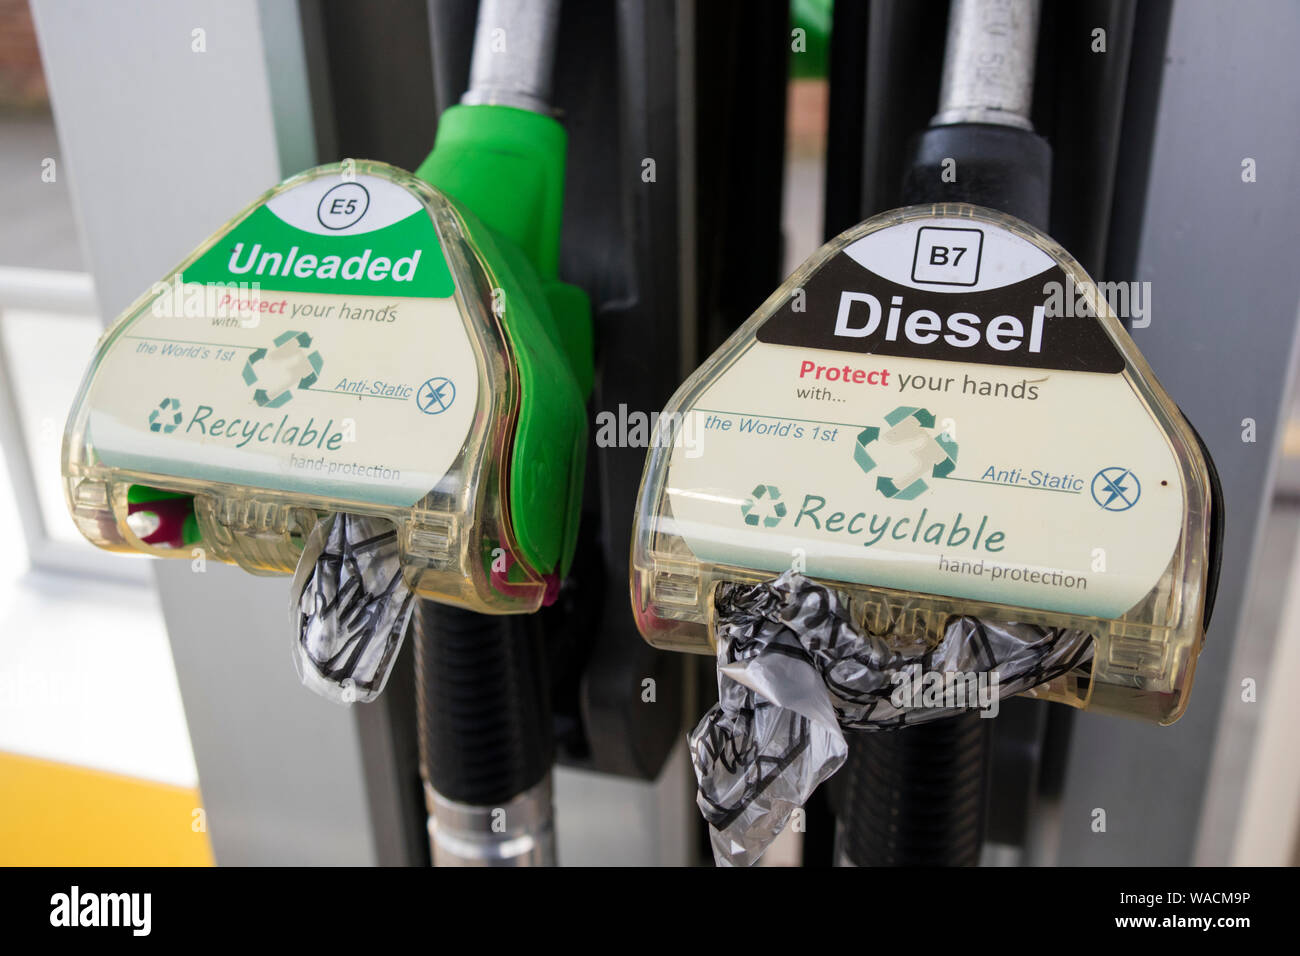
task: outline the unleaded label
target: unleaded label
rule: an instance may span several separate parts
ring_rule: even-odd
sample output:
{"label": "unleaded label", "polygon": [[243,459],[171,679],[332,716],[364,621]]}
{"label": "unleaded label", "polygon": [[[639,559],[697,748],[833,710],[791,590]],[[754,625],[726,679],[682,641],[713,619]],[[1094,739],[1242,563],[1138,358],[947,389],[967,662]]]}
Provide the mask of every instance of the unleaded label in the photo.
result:
{"label": "unleaded label", "polygon": [[1058,262],[1032,243],[992,223],[969,219],[920,219],[874,231],[834,256],[758,329],[755,341],[719,375],[685,414],[666,480],[671,514],[660,527],[682,536],[699,560],[778,572],[794,567],[823,578],[1089,615],[1119,617],[1151,591],[1170,561],[1183,522],[1184,498],[1180,471],[1170,445],[1125,375],[1123,358],[1094,317],[1059,316],[1049,307],[1053,284],[1067,281]]}
{"label": "unleaded label", "polygon": [[89,439],[105,464],[121,468],[402,506],[413,505],[440,481],[464,444],[477,405],[477,363],[453,295],[454,287],[424,199],[383,175],[331,175],[311,179],[273,196],[220,238],[179,276],[159,286],[157,298],[125,328],[92,385]]}

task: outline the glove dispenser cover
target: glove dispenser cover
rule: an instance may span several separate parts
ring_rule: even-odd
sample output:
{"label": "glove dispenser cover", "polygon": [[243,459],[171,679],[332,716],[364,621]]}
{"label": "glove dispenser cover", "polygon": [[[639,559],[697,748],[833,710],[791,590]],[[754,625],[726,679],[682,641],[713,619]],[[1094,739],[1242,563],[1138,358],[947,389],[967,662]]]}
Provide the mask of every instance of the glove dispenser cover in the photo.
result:
{"label": "glove dispenser cover", "polygon": [[1027,693],[1086,708],[1172,723],[1186,706],[1214,587],[1213,467],[1192,429],[1158,382],[1101,292],[1068,253],[1038,230],[1001,213],[962,204],[907,207],[874,217],[829,242],[791,276],[728,341],[681,386],[661,416],[639,493],[632,551],[631,594],[640,631],[655,646],[711,654],[714,643],[714,589],[721,583],[759,584],[792,569],[835,588],[865,631],[939,645],[953,616],[1087,632],[1094,650],[1074,668]]}
{"label": "glove dispenser cover", "polygon": [[[350,161],[311,170],[276,187],[233,219],[125,312],[103,336],[75,403],[64,439],[62,468],[73,521],[90,541],[109,550],[191,559],[196,552],[262,574],[292,574],[312,529],[329,514],[352,514],[391,523],[405,580],[418,595],[488,612],[528,611],[539,606],[559,559],[529,553],[512,524],[508,478],[522,396],[513,340],[496,298],[517,282],[483,226],[451,199],[420,179],[383,163]],[[566,372],[553,386],[582,409],[576,385]],[[568,480],[568,457],[546,472]],[[562,458],[572,434],[555,438]]]}

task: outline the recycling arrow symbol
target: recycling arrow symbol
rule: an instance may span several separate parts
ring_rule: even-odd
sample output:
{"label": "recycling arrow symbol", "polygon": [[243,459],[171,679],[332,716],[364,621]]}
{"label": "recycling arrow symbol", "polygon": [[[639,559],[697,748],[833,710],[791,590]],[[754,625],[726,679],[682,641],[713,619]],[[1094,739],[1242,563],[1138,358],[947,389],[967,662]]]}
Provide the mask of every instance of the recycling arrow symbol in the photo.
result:
{"label": "recycling arrow symbol", "polygon": [[925,409],[907,406],[900,406],[884,417],[889,426],[897,426],[908,418],[914,418],[921,427],[928,429],[933,428],[935,424],[935,417],[932,413]]}
{"label": "recycling arrow symbol", "polygon": [[242,372],[243,381],[249,386],[258,385],[253,394],[254,401],[261,407],[279,408],[292,399],[294,389],[310,389],[318,379],[323,363],[320,353],[312,348],[312,339],[308,333],[289,330],[282,333],[273,340],[273,349],[259,348],[251,353],[245,363]]}
{"label": "recycling arrow symbol", "polygon": [[[753,490],[750,497],[742,503],[741,508],[744,522],[748,525],[756,527],[761,523],[764,528],[776,527],[788,513],[786,504],[781,500],[781,494],[777,487],[769,484],[758,484]],[[768,503],[766,508],[760,508],[764,502]]]}
{"label": "recycling arrow symbol", "polygon": [[955,470],[958,451],[958,444],[946,433],[942,433],[934,437],[934,441],[942,448],[946,456],[944,461],[934,465],[932,472],[932,477],[939,478],[946,478]]}
{"label": "recycling arrow symbol", "polygon": [[883,431],[877,426],[867,426],[857,436],[854,449],[854,460],[864,473],[870,473],[878,466],[871,447],[877,442],[906,448],[913,460],[911,468],[899,476],[877,475],[875,488],[888,499],[913,500],[929,488],[924,478],[946,478],[955,470],[958,448],[956,441],[946,433],[935,436],[929,433],[935,427],[936,417],[926,409],[910,406],[900,406],[884,417],[889,427]]}

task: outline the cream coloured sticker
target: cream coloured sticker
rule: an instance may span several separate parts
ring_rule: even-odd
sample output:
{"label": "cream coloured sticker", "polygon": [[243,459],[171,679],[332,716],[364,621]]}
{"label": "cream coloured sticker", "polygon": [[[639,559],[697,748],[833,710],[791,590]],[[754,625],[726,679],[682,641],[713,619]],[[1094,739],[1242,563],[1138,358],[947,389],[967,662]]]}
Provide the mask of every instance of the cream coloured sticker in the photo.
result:
{"label": "cream coloured sticker", "polygon": [[182,270],[154,288],[154,297],[119,328],[90,386],[88,440],[104,463],[121,469],[398,506],[411,506],[440,483],[465,443],[478,403],[478,362],[453,296],[454,285],[425,199],[403,173],[375,168],[361,175],[344,166],[320,169],[283,185],[204,246]]}
{"label": "cream coloured sticker", "polygon": [[[661,529],[681,536],[700,560],[776,572],[795,567],[822,578],[1089,615],[1118,617],[1148,595],[1168,565],[1182,526],[1185,502],[1180,470],[1168,441],[1123,372],[1078,370],[1079,362],[1114,370],[1117,356],[1092,317],[1090,330],[1056,325],[1036,311],[1051,261],[990,222],[955,221],[968,235],[927,232],[922,219],[874,233],[848,249],[804,315],[777,314],[685,413],[666,479],[669,508]],[[930,244],[969,242],[968,271],[930,270]],[[831,343],[838,331],[859,332],[843,350],[795,345],[806,327],[808,342]],[[1017,346],[1018,366],[993,364]],[[848,292],[856,312],[836,309]],[[1007,265],[996,257],[999,247],[1016,260]],[[969,339],[974,359],[958,362]],[[891,321],[900,346],[887,343]],[[857,307],[871,297],[880,309]]]}
{"label": "cream coloured sticker", "polygon": [[114,467],[404,506],[414,504],[439,482],[462,448],[475,414],[478,386],[475,356],[453,298],[413,299],[261,291],[256,319],[209,315],[155,315],[147,311],[115,342],[116,359],[103,365],[90,393],[90,438],[101,459]]}

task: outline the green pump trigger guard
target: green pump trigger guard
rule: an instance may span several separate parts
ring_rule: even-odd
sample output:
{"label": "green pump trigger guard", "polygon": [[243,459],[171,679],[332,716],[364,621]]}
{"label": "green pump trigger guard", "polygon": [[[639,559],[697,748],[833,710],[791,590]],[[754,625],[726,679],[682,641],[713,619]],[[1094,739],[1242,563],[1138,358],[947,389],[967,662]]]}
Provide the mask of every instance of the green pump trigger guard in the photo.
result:
{"label": "green pump trigger guard", "polygon": [[[570,485],[585,453],[584,397],[551,316],[549,289],[532,277],[532,262],[455,200],[421,179],[379,162],[352,161],[312,169],[279,185],[234,218],[125,312],[104,336],[74,406],[64,446],[64,473],[73,520],[93,543],[114,550],[184,558],[198,544],[212,557],[261,573],[292,573],[303,540],[323,512],[342,511],[388,518],[397,526],[405,575],[419,594],[487,612],[533,610],[544,599],[546,575],[562,573],[572,553],[577,494]],[[185,539],[146,542],[134,532],[129,512],[181,497],[193,501]],[[545,452],[516,455],[516,431],[535,433],[540,425],[551,441]],[[510,309],[493,310],[492,290],[505,288]],[[513,557],[508,578],[494,566],[500,552]]]}

